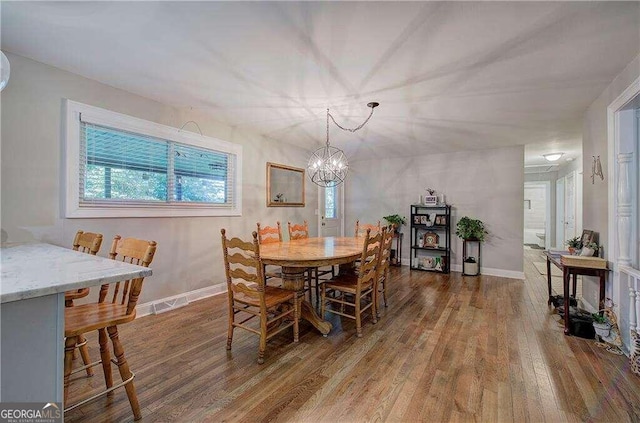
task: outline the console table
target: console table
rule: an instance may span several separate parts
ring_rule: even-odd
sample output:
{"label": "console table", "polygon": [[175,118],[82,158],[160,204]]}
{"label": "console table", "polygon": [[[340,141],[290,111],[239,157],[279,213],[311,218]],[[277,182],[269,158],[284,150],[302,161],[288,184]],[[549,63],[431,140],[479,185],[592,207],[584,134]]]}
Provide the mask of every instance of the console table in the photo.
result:
{"label": "console table", "polygon": [[599,277],[599,307],[603,303],[605,295],[605,290],[606,276],[608,269],[569,265],[561,263],[561,254],[555,254],[545,250],[547,270],[548,294],[549,295],[548,304],[551,304],[552,291],[551,282],[551,263],[563,271],[563,281],[564,317],[564,331],[565,335],[570,335],[570,315],[569,311],[570,303],[570,289],[569,284],[572,275],[573,278],[573,297],[575,298],[576,294],[577,276],[579,275]]}

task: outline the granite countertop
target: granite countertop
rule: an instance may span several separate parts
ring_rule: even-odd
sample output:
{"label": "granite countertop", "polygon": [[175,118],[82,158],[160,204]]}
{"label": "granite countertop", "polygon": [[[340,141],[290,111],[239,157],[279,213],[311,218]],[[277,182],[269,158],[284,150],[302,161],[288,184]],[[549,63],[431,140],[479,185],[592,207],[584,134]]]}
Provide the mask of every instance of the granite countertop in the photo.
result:
{"label": "granite countertop", "polygon": [[27,244],[2,244],[0,251],[0,303],[4,303],[60,293],[67,291],[151,275],[152,271],[148,268],[75,251],[69,249],[42,243],[29,243]]}

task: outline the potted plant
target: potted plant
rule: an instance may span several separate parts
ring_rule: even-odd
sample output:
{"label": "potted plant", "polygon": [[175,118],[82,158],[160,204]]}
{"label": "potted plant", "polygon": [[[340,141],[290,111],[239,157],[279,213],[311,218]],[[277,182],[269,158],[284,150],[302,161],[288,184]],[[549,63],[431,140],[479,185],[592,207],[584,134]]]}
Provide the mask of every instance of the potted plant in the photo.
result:
{"label": "potted plant", "polygon": [[581,248],[581,241],[580,237],[576,237],[570,239],[565,242],[571,255],[574,255],[576,250],[580,248]]}
{"label": "potted plant", "polygon": [[391,215],[385,216],[382,218],[390,224],[394,226],[394,230],[399,233],[402,225],[406,224],[406,217],[401,216],[397,214],[393,214],[395,215]]}
{"label": "potted plant", "polygon": [[480,220],[471,218],[464,216],[457,222],[456,235],[461,238],[465,240],[471,240],[484,241],[486,233],[488,233],[485,228],[484,223]]}
{"label": "potted plant", "polygon": [[592,313],[593,322],[593,326],[595,330],[596,334],[602,338],[605,338],[609,336],[610,332],[612,326],[607,317],[603,314],[597,313]]}

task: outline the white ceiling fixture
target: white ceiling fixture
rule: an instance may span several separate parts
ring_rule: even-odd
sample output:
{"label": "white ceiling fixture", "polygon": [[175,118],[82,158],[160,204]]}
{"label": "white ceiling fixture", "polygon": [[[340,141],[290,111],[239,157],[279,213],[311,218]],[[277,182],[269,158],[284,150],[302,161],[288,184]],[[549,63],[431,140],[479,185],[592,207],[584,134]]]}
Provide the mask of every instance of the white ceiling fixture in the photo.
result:
{"label": "white ceiling fixture", "polygon": [[312,155],[308,163],[307,170],[310,180],[319,186],[324,187],[332,187],[337,186],[344,182],[348,171],[348,161],[343,151],[330,145],[329,136],[329,119],[330,117],[334,124],[344,131],[355,132],[364,127],[373,114],[375,107],[379,106],[379,102],[371,102],[366,105],[371,108],[369,115],[362,124],[352,129],[344,127],[337,123],[327,107],[326,116],[326,145],[316,150]]}
{"label": "white ceiling fixture", "polygon": [[546,160],[550,162],[554,162],[560,159],[560,158],[565,154],[561,152],[559,153],[554,153],[544,154],[543,156]]}

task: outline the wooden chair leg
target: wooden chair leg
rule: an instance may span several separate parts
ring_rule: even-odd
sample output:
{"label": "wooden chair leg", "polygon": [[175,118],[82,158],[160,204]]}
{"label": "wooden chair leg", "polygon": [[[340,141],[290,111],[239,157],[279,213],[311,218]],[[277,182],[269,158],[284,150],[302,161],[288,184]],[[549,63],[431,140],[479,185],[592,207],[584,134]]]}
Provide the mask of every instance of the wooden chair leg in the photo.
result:
{"label": "wooden chair leg", "polygon": [[326,286],[324,283],[321,288],[321,292],[320,311],[320,319],[324,319],[325,314],[326,300]]}
{"label": "wooden chair leg", "polygon": [[260,338],[259,347],[258,360],[258,364],[264,364],[264,356],[266,348],[267,328],[266,322],[267,318],[266,314],[261,313],[260,318]]}
{"label": "wooden chair leg", "polygon": [[230,307],[231,310],[229,319],[228,328],[227,346],[226,347],[227,350],[231,350],[232,343],[233,337],[234,326],[233,324],[234,314],[232,308]]}
{"label": "wooden chair leg", "polygon": [[362,337],[361,321],[360,304],[360,300],[359,295],[356,295],[355,302],[355,311],[356,325],[357,337]]}
{"label": "wooden chair leg", "polygon": [[[108,337],[107,332],[105,328],[98,329],[99,339],[100,353],[105,382],[107,389],[113,387],[113,381],[111,367],[111,360],[109,348],[108,343]],[[113,395],[113,391],[108,394],[109,395]]]}
{"label": "wooden chair leg", "polygon": [[[82,360],[85,366],[91,364],[86,338],[82,335],[78,335],[78,344],[84,344],[78,347]],[[86,368],[86,373],[89,377],[93,376],[93,369],[90,367]]]}
{"label": "wooden chair leg", "polygon": [[64,368],[64,405],[68,405],[68,388],[70,376],[72,371],[73,361],[73,355],[76,348],[77,338],[76,336],[71,336],[66,338],[65,343]]}
{"label": "wooden chair leg", "polygon": [[[116,325],[106,328],[112,341],[114,353],[119,371],[123,382],[132,377],[132,374],[124,354],[124,350],[119,339]],[[132,380],[124,385],[127,394],[134,416],[134,420],[138,420],[142,417],[133,380]]]}
{"label": "wooden chair leg", "polygon": [[377,318],[378,314],[377,310],[377,297],[376,292],[377,294],[377,288],[374,288],[371,293],[371,300],[372,304],[371,306],[372,320],[373,324],[377,324]]}

